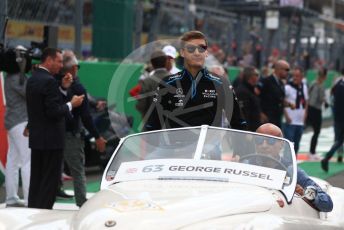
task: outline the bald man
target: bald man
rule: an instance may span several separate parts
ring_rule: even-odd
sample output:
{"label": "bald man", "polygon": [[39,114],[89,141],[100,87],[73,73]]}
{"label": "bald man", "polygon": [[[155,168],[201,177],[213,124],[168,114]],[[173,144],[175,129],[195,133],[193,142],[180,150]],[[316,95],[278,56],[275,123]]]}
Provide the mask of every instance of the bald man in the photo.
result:
{"label": "bald man", "polygon": [[[279,160],[280,162],[280,153],[284,146],[284,141],[276,141],[272,143],[268,143],[267,141],[264,141],[260,144],[256,144],[256,152],[258,153],[262,153]],[[256,131],[257,133],[266,134],[273,136],[280,137],[282,138],[283,136],[281,129],[279,128],[275,125],[271,123],[267,123],[258,127]],[[269,167],[277,167],[275,160],[270,162],[265,162],[269,164],[268,168]]]}
{"label": "bald man", "polygon": [[285,102],[285,96],[284,81],[286,81],[289,73],[290,67],[289,63],[284,60],[280,60],[275,63],[274,68],[273,74],[265,78],[261,78],[260,82],[258,84],[258,88],[260,91],[260,98],[262,111],[265,116],[263,117],[268,119],[269,122],[281,128],[281,125],[284,108],[286,105],[292,107],[294,106],[290,103]]}
{"label": "bald man", "polygon": [[271,123],[267,123],[258,127],[256,131],[257,133],[269,135],[277,137],[279,137],[283,138],[283,134],[280,128],[275,125]]}
{"label": "bald man", "polygon": [[[310,201],[319,211],[324,212],[330,212],[333,208],[333,204],[330,196],[325,192],[308,176],[306,172],[299,168],[297,168],[297,181],[296,192],[301,195],[303,195],[304,191],[307,187],[312,186],[316,189],[316,197]],[[264,140],[261,146],[256,146],[257,151],[260,153],[265,153],[270,155],[268,156],[274,157],[279,160],[279,153],[283,146],[283,142],[279,142],[269,143]],[[281,129],[275,125],[271,123],[267,123],[260,126],[256,131],[258,133],[265,134],[278,137],[283,137]]]}

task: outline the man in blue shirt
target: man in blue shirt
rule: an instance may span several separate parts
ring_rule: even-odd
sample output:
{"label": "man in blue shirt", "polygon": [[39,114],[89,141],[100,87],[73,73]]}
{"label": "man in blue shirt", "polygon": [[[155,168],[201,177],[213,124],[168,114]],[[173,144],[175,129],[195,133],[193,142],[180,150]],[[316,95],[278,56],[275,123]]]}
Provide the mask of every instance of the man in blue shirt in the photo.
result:
{"label": "man in blue shirt", "polygon": [[[296,192],[302,196],[307,187],[312,186],[316,189],[316,194],[315,198],[309,201],[313,204],[315,208],[322,212],[328,212],[332,211],[333,207],[333,203],[330,196],[326,192],[322,190],[320,186],[313,181],[307,174],[303,169],[297,168],[297,181]],[[258,133],[265,134],[278,137],[283,137],[281,129],[275,125],[270,123],[267,123],[260,126],[256,131]],[[279,144],[278,142],[270,143],[268,141],[264,140],[259,148],[263,150],[259,152],[266,153],[269,149],[273,149],[276,153],[276,146],[273,145]]]}

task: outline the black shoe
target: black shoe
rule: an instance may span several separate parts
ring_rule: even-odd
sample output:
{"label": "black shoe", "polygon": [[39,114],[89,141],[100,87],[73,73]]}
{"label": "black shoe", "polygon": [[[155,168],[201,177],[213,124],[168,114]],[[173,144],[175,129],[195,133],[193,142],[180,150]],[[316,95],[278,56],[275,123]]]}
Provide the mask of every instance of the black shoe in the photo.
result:
{"label": "black shoe", "polygon": [[337,161],[338,163],[342,163],[343,161],[343,156],[338,156]]}
{"label": "black shoe", "polygon": [[88,199],[84,199],[86,200],[80,204],[76,203],[76,205],[80,208],[83,204],[87,202]]}
{"label": "black shoe", "polygon": [[60,191],[59,189],[56,195],[57,198],[66,199],[70,199],[74,197],[73,195],[68,195],[67,192],[66,194],[64,190],[60,189]]}
{"label": "black shoe", "polygon": [[325,172],[329,172],[328,171],[329,164],[328,166],[329,163],[328,160],[324,159],[322,160],[321,161],[321,167]]}

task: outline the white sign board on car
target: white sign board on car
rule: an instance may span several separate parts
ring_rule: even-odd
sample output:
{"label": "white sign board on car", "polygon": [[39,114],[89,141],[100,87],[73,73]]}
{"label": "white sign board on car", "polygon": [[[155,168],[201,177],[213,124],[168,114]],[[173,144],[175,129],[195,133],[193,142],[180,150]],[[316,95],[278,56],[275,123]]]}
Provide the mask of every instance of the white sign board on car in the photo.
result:
{"label": "white sign board on car", "polygon": [[140,180],[162,179],[207,180],[225,181],[245,183],[279,190],[282,189],[283,184],[286,175],[286,171],[270,168],[253,165],[234,162],[207,160],[179,159],[158,159],[154,160],[137,161],[127,162],[123,162],[119,168],[114,179],[117,182]]}

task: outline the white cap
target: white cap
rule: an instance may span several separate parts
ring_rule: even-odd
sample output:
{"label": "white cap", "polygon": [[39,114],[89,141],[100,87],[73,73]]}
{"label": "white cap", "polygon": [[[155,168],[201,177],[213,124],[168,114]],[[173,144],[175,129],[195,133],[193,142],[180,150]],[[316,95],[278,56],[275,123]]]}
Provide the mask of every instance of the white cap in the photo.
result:
{"label": "white cap", "polygon": [[15,49],[21,51],[27,51],[27,50],[24,46],[20,45],[18,45],[18,47],[17,45]]}
{"label": "white cap", "polygon": [[168,56],[173,57],[171,58],[175,58],[177,57],[177,53],[176,48],[171,45],[165,45],[167,46],[163,47],[162,51]]}

